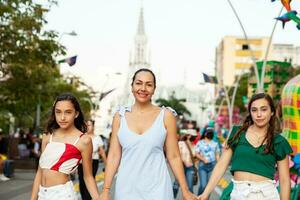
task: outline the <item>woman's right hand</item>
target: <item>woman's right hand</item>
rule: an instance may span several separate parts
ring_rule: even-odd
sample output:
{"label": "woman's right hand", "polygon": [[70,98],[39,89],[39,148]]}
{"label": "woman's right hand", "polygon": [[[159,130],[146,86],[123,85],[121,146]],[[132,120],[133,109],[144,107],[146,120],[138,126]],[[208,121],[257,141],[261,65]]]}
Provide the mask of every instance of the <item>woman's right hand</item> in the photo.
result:
{"label": "woman's right hand", "polygon": [[186,200],[198,200],[198,197],[192,193],[188,190],[182,190],[183,199]]}
{"label": "woman's right hand", "polygon": [[100,195],[100,200],[110,200],[110,191],[108,190],[103,190]]}

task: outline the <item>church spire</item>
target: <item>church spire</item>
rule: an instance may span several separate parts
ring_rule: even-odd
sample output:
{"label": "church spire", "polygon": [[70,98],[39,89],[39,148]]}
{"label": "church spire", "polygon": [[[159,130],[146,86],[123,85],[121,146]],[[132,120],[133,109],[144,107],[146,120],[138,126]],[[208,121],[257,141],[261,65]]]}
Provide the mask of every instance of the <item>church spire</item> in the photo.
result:
{"label": "church spire", "polygon": [[144,13],[143,5],[141,5],[139,14],[137,30],[134,40],[134,46],[133,51],[130,51],[129,60],[129,66],[128,73],[125,86],[121,104],[128,105],[133,103],[134,101],[131,95],[130,96],[131,91],[129,86],[130,84],[131,78],[136,70],[143,68],[150,68],[150,52],[148,49],[148,41],[145,30]]}
{"label": "church spire", "polygon": [[147,44],[148,40],[145,31],[144,12],[143,6],[141,6],[139,16],[137,31],[134,42],[133,60],[130,59],[129,63],[132,71],[133,70],[134,71],[141,68],[149,68],[150,66],[148,55],[148,49]]}
{"label": "church spire", "polygon": [[139,19],[138,26],[137,35],[145,35],[144,19],[143,11],[143,7],[141,7]]}

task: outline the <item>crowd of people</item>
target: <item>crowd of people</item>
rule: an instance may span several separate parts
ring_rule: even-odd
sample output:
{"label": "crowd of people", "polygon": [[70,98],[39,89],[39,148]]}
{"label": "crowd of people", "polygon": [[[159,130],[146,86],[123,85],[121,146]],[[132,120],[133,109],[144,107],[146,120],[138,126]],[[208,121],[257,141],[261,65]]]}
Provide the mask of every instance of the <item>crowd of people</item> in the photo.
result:
{"label": "crowd of people", "polygon": [[[250,100],[248,106],[248,114],[242,125],[233,127],[228,140],[221,144],[213,125],[209,125],[201,129],[189,125],[185,131],[177,127],[177,112],[170,107],[159,107],[153,104],[151,100],[156,88],[156,77],[150,69],[140,69],[132,76],[131,90],[135,100],[134,104],[130,106],[119,106],[112,120],[112,127],[108,155],[104,149],[104,144],[100,137],[94,133],[94,120],[85,120],[79,104],[75,96],[69,93],[60,94],[55,100],[49,120],[41,142],[34,138],[31,152],[36,158],[40,157],[32,190],[31,200],[77,199],[70,176],[77,170],[79,175],[80,193],[83,200],[110,200],[112,184],[117,173],[115,186],[114,199],[118,200],[127,199],[138,200],[142,199],[149,200],[174,200],[180,188],[184,200],[207,200],[231,163],[230,170],[232,174],[232,190],[227,194],[228,199],[238,200],[277,199],[290,199],[290,186],[288,160],[292,150],[286,139],[276,132],[276,110],[272,98],[264,93],[255,94]],[[95,178],[98,169],[100,156],[106,167],[102,192],[97,189]],[[277,170],[279,174],[280,186],[280,193],[275,186],[274,175]],[[0,156],[0,177],[2,181],[4,162]],[[175,182],[171,182],[168,165],[175,177]],[[193,188],[198,181],[199,187],[196,193]]]}
{"label": "crowd of people", "polygon": [[14,134],[10,135],[5,134],[0,128],[0,181],[8,181],[12,177],[14,172],[12,164],[14,160],[24,159],[35,160],[35,166],[37,169],[39,157],[40,151],[40,138],[30,132],[26,132],[20,129],[17,130]]}

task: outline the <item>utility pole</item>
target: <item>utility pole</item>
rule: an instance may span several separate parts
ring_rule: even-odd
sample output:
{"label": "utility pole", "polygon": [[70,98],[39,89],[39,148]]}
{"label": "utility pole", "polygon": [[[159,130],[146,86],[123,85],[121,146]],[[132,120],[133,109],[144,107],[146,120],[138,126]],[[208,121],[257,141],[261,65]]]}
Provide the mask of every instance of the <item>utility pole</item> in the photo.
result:
{"label": "utility pole", "polygon": [[38,92],[38,101],[36,109],[36,128],[39,128],[40,127],[40,123],[41,109],[41,103],[40,96],[42,88],[42,87],[40,84],[38,87],[39,94]]}

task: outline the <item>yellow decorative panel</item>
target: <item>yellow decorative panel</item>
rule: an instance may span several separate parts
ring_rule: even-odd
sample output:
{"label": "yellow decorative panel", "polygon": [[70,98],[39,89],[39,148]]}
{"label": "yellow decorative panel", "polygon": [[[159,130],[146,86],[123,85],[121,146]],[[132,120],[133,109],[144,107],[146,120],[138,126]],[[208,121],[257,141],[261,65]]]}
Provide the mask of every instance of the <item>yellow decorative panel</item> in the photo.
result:
{"label": "yellow decorative panel", "polygon": [[[250,50],[236,50],[235,53],[236,56],[244,57],[248,57],[252,56],[252,54]],[[254,51],[253,53],[256,58],[260,58],[262,55],[262,51]]]}
{"label": "yellow decorative panel", "polygon": [[248,41],[244,39],[236,39],[236,44],[241,44],[239,45],[247,44],[258,45],[262,45],[262,40],[260,39],[249,39]]}
{"label": "yellow decorative panel", "polygon": [[253,65],[249,63],[235,63],[235,68],[238,69],[247,69],[251,67]]}

